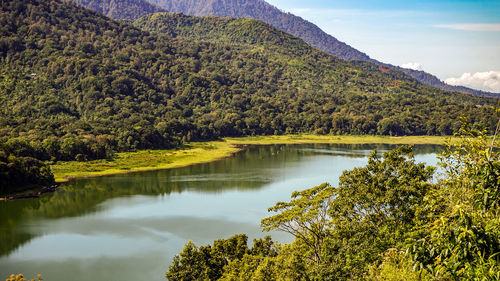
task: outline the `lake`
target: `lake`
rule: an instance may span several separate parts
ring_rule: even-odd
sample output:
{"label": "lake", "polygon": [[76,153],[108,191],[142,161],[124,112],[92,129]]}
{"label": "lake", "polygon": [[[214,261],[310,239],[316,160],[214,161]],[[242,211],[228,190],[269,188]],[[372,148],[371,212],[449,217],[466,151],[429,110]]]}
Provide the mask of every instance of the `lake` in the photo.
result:
{"label": "lake", "polygon": [[[193,240],[197,246],[212,243],[215,239],[227,238],[235,234],[246,233],[250,241],[268,234],[262,232],[259,226],[261,219],[270,215],[266,210],[278,201],[288,201],[293,191],[309,188],[327,182],[336,186],[342,171],[366,165],[369,153],[374,149],[383,152],[395,147],[387,145],[316,145],[291,145],[249,146],[232,157],[215,162],[168,170],[136,173],[94,178],[73,180],[62,185],[58,191],[39,198],[0,202],[0,279],[4,279],[12,273],[23,273],[30,279],[40,272],[46,281],[121,280],[165,280],[164,274],[173,258],[188,240]],[[436,166],[436,156],[439,146],[426,145],[415,147],[415,160]],[[272,238],[283,243],[293,241],[288,234],[272,232]]]}

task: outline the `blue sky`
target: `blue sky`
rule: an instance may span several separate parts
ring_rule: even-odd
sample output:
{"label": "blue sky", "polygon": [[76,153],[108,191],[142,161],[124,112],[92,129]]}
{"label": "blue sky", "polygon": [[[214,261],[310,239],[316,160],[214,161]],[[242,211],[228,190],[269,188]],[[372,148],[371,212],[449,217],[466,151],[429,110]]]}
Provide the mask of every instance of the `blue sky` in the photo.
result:
{"label": "blue sky", "polygon": [[403,65],[414,68],[419,68],[431,73],[448,82],[491,91],[500,92],[500,0],[466,1],[436,0],[432,1],[394,0],[307,0],[268,0],[266,1],[281,9],[299,16],[314,23],[331,35],[378,60],[396,65]]}

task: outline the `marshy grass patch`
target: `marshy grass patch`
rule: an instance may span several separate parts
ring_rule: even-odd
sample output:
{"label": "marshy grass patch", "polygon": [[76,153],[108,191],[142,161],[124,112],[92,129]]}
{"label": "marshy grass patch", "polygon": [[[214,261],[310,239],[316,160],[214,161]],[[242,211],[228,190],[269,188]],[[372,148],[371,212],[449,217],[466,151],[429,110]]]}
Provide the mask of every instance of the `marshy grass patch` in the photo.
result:
{"label": "marshy grass patch", "polygon": [[237,152],[247,145],[299,144],[313,144],[317,143],[326,144],[444,144],[448,140],[454,141],[453,138],[442,136],[408,136],[402,137],[380,136],[345,136],[302,134],[292,135],[253,136],[234,138],[227,138],[217,141],[187,143],[178,148],[165,150],[143,150],[117,153],[113,159],[107,159],[82,162],[72,161],[55,163],[50,166],[57,182],[63,182],[73,178],[100,176],[124,173],[175,168],[214,161],[228,157]]}

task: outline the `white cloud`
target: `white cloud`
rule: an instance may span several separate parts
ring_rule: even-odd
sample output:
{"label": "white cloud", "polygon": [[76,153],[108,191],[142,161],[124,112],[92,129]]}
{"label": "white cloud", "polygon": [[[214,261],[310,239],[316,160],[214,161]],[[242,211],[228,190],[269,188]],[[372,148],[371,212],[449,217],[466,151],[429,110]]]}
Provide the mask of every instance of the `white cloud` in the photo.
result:
{"label": "white cloud", "polygon": [[451,85],[458,85],[487,91],[491,92],[500,93],[500,71],[489,71],[487,72],[478,72],[473,74],[469,73],[463,73],[460,77],[456,78],[449,78],[444,81]]}
{"label": "white cloud", "polygon": [[423,70],[422,65],[420,63],[414,62],[410,62],[408,63],[407,63],[400,65],[400,67],[409,69],[416,70],[420,71]]}
{"label": "white cloud", "polygon": [[461,23],[463,24],[448,24],[432,25],[435,27],[449,29],[457,30],[470,31],[483,31],[496,32],[500,31],[500,24],[487,24],[483,23],[479,24],[465,23]]}

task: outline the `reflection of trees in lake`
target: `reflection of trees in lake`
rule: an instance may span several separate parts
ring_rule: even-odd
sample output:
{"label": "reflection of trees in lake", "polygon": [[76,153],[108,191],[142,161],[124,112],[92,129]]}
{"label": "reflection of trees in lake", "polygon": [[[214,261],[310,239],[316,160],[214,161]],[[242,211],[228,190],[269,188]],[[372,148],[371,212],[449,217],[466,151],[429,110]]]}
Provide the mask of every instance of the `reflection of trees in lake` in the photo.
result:
{"label": "reflection of trees in lake", "polygon": [[25,199],[23,200],[17,200],[4,202],[0,202],[0,255],[5,255],[11,253],[21,245],[31,240],[35,236],[23,229],[17,229],[16,226],[26,218],[26,212],[29,210],[36,210],[39,206],[39,200],[35,199]]}
{"label": "reflection of trees in lake", "polygon": [[[394,145],[337,145],[314,144],[310,145],[286,145],[250,146],[232,157],[214,162],[175,169],[125,174],[120,175],[73,180],[65,184],[55,193],[45,195],[38,199],[29,199],[4,202],[0,202],[0,254],[4,255],[11,252],[22,244],[37,236],[17,226],[30,219],[36,220],[42,218],[58,218],[79,216],[99,211],[99,205],[109,199],[120,197],[138,195],[165,195],[190,191],[209,193],[219,193],[230,190],[254,190],[259,189],[272,182],[275,178],[277,170],[284,169],[291,163],[298,163],[306,158],[321,155],[341,156],[351,158],[365,157],[374,149],[383,152],[395,147]],[[439,146],[415,146],[415,154],[426,153],[433,153],[438,150]]]}

